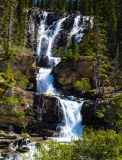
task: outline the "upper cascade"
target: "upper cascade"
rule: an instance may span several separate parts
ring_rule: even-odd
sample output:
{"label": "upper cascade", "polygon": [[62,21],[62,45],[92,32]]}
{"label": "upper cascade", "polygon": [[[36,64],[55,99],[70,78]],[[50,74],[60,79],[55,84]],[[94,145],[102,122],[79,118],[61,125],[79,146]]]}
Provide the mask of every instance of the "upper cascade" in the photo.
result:
{"label": "upper cascade", "polygon": [[42,63],[41,59],[43,59],[43,62],[46,57],[46,61],[47,67],[48,67],[52,68],[60,62],[60,58],[54,57],[53,56],[53,52],[54,54],[55,50],[62,46],[65,46],[67,43],[69,38],[74,37],[75,39],[75,41],[80,42],[84,33],[83,32],[85,28],[86,19],[87,21],[89,20],[91,24],[92,22],[89,18],[78,14],[74,15],[71,15],[66,17],[62,17],[55,21],[52,21],[52,23],[50,26],[48,23],[50,12],[42,12],[40,18],[39,36],[38,41],[39,42],[37,47],[38,59],[38,66],[45,67],[46,65],[44,66],[42,66],[41,61]]}

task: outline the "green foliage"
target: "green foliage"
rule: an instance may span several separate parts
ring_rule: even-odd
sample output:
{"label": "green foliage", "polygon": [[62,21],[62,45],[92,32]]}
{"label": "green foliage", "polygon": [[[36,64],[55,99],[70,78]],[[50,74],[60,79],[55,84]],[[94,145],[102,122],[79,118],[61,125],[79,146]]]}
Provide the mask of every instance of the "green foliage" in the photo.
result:
{"label": "green foliage", "polygon": [[26,87],[29,83],[29,82],[28,78],[19,71],[18,71],[14,73],[14,77],[16,81],[17,86],[23,89],[27,88]]}
{"label": "green foliage", "polygon": [[14,111],[13,116],[21,120],[25,118],[25,112],[22,110],[17,110],[19,111]]}
{"label": "green foliage", "polygon": [[32,52],[32,50],[28,48],[24,47],[23,48],[20,44],[19,46],[14,45],[13,44],[12,49],[14,52],[15,53],[17,53],[14,55],[18,55],[23,53],[26,54],[30,55],[30,56],[34,54],[34,52]]}
{"label": "green foliage", "polygon": [[80,138],[78,140],[74,140],[70,143],[62,143],[54,141],[50,141],[47,143],[41,142],[38,146],[38,150],[34,155],[35,160],[59,160],[65,159],[68,160],[86,160],[90,159],[99,160],[107,160],[105,159],[112,160],[120,160],[122,157],[121,153],[122,145],[122,135],[120,134],[116,134],[116,132],[112,130],[106,130],[108,131],[101,130],[97,131],[93,131],[93,129],[85,129],[84,135]]}
{"label": "green foliage", "polygon": [[21,136],[21,138],[22,136],[24,140],[25,139],[29,137],[29,134],[24,132],[24,134],[22,131]]}
{"label": "green foliage", "polygon": [[99,118],[103,118],[103,117],[111,124],[114,129],[118,132],[122,131],[122,94],[118,95],[120,96],[115,97],[109,105],[108,107],[104,107],[104,106],[99,110],[97,111],[97,115]]}
{"label": "green foliage", "polygon": [[61,47],[57,50],[56,50],[55,54],[59,56],[63,59],[67,59],[78,60],[79,56],[79,51],[78,44],[77,43],[73,43],[71,38],[70,40],[69,38],[69,42],[67,46],[65,47]]}
{"label": "green foliage", "polygon": [[74,159],[76,160],[81,159],[85,159],[85,160],[89,159],[100,160],[107,160],[105,159],[114,160],[112,159],[117,160],[122,159],[122,155],[121,155],[120,151],[122,148],[122,139],[121,134],[116,134],[116,132],[112,130],[103,131],[105,130],[94,131],[91,129],[87,129],[89,130],[85,130],[83,137],[78,140],[77,140],[74,142],[75,146],[73,151]]}
{"label": "green foliage", "polygon": [[3,58],[8,59],[13,59],[14,60],[16,56],[16,54],[12,47],[13,46],[8,45],[10,46],[8,46],[5,48],[5,52],[3,56]]}
{"label": "green foliage", "polygon": [[103,118],[105,115],[106,110],[103,106],[101,110],[97,110],[97,112],[96,113],[99,118]]}
{"label": "green foliage", "polygon": [[14,78],[13,72],[9,63],[6,68],[5,72],[1,73],[1,75],[4,80],[2,83],[5,87],[12,88],[13,88],[16,83],[15,79]]}
{"label": "green foliage", "polygon": [[61,143],[56,141],[50,141],[46,144],[43,142],[39,144],[38,149],[39,153],[35,153],[34,156],[35,159],[38,160],[60,160],[64,159],[67,160],[71,160],[72,158],[72,145],[70,144]]}
{"label": "green foliage", "polygon": [[13,96],[5,98],[5,106],[4,104],[5,108],[7,108],[11,109],[17,105],[18,105],[19,101],[19,99],[15,97],[11,97]]}
{"label": "green foliage", "polygon": [[120,94],[120,95],[114,98],[110,105],[110,109],[107,114],[108,114],[108,119],[110,122],[114,127],[117,131],[118,131],[122,130],[122,94]]}
{"label": "green foliage", "polygon": [[0,87],[0,92],[3,92],[5,90],[1,88]]}
{"label": "green foliage", "polygon": [[90,90],[90,82],[88,78],[82,78],[82,80],[81,81],[77,81],[74,83],[74,87],[79,90],[82,90],[82,92],[88,92],[86,91]]}

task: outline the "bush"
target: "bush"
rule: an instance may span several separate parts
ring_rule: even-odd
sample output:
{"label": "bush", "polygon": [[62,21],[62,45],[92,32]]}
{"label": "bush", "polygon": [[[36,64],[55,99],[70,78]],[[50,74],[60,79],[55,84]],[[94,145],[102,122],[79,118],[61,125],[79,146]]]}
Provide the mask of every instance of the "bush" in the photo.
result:
{"label": "bush", "polygon": [[15,111],[13,114],[13,116],[19,119],[20,119],[20,120],[25,118],[25,112],[22,110],[17,110],[19,111]]}
{"label": "bush", "polygon": [[38,145],[38,153],[37,151],[34,155],[35,160],[79,160],[121,160],[122,158],[121,152],[120,152],[122,148],[122,135],[120,134],[116,134],[116,132],[112,130],[104,131],[105,130],[93,131],[93,129],[86,129],[82,138],[80,138],[76,140],[74,140],[70,143],[62,143],[54,141],[49,141],[48,143],[42,142]]}
{"label": "bush", "polygon": [[86,159],[101,160],[120,160],[122,159],[122,155],[121,155],[120,151],[122,148],[122,135],[120,134],[116,134],[116,132],[112,130],[104,131],[105,130],[94,131],[91,129],[87,129],[89,130],[86,130],[82,138],[81,140],[81,138],[78,140],[74,142],[75,146],[73,151],[74,159],[76,160],[81,159],[88,160]]}
{"label": "bush", "polygon": [[17,105],[18,105],[19,101],[19,99],[15,97],[7,97],[5,100],[5,107],[8,108],[12,108]]}
{"label": "bush", "polygon": [[19,87],[23,89],[27,88],[26,87],[29,83],[29,82],[28,78],[19,71],[18,71],[14,73],[14,77],[16,81],[16,83],[18,86]]}
{"label": "bush", "polygon": [[15,79],[14,78],[13,72],[9,63],[6,68],[5,72],[1,73],[1,78],[2,76],[3,82],[2,83],[4,87],[13,88],[16,83]]}
{"label": "bush", "polygon": [[81,81],[77,81],[74,83],[74,87],[79,90],[82,90],[82,92],[88,92],[86,91],[90,90],[91,86],[90,88],[90,82],[88,78],[82,78],[82,80]]}
{"label": "bush", "polygon": [[43,142],[38,145],[38,154],[37,151],[34,155],[34,158],[37,160],[41,160],[39,159],[44,160],[71,160],[72,158],[72,146],[74,146],[70,144],[66,144],[55,141],[50,141],[46,144]]}
{"label": "bush", "polygon": [[112,128],[113,128],[118,132],[122,131],[122,94],[121,94],[119,95],[113,99],[111,103],[105,108],[104,106],[99,110],[97,112],[97,116],[100,118],[106,117],[104,118],[111,124]]}

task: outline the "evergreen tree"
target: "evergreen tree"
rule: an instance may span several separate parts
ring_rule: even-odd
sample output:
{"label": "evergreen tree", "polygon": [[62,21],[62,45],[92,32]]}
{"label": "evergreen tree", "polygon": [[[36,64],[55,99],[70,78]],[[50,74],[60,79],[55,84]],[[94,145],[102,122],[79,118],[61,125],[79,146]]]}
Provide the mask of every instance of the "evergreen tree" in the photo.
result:
{"label": "evergreen tree", "polygon": [[69,0],[68,7],[68,12],[71,13],[72,13],[73,9],[73,0]]}

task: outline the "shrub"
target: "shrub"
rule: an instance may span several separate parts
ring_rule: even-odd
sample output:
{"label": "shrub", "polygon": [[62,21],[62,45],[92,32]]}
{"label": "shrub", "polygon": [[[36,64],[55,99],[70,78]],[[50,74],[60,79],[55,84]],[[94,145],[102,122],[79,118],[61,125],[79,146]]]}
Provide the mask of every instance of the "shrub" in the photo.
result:
{"label": "shrub", "polygon": [[5,72],[1,73],[1,76],[3,79],[4,80],[2,84],[3,84],[3,86],[11,88],[13,88],[16,83],[15,79],[14,78],[13,72],[9,63],[6,68]]}
{"label": "shrub", "polygon": [[26,87],[29,83],[29,82],[28,78],[19,71],[18,71],[14,73],[14,77],[16,81],[16,83],[18,86],[19,87],[23,89],[27,88]]}
{"label": "shrub", "polygon": [[105,130],[94,131],[91,129],[87,129],[84,134],[83,137],[78,140],[74,142],[75,146],[73,151],[74,159],[76,160],[81,159],[88,160],[86,159],[101,160],[117,160],[122,159],[122,155],[121,155],[120,151],[122,148],[122,138],[121,134],[116,134],[116,132],[112,130],[104,131]]}
{"label": "shrub", "polygon": [[19,111],[15,111],[13,114],[13,116],[19,119],[20,119],[20,120],[25,118],[25,112],[22,110],[17,110]]}
{"label": "shrub", "polygon": [[46,144],[43,142],[38,145],[38,153],[37,151],[34,155],[35,160],[63,160],[61,159],[68,160],[108,160],[121,160],[122,158],[121,152],[120,152],[122,148],[122,136],[121,134],[117,134],[115,131],[111,130],[106,131],[102,130],[97,131],[93,131],[93,129],[86,129],[82,138],[80,138],[76,140],[74,140],[70,143],[62,143],[54,141],[50,141],[47,143]]}
{"label": "shrub", "polygon": [[82,78],[82,80],[81,81],[77,81],[74,83],[74,87],[79,90],[82,90],[82,92],[88,92],[86,91],[90,90],[91,86],[90,88],[90,82],[88,78]]}
{"label": "shrub", "polygon": [[12,108],[17,105],[18,105],[19,101],[19,99],[15,97],[14,97],[10,96],[12,97],[7,97],[5,100],[5,107],[8,108]]}

